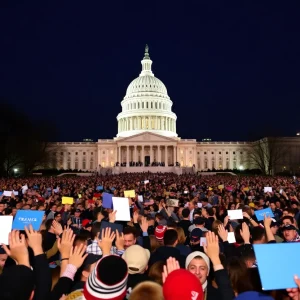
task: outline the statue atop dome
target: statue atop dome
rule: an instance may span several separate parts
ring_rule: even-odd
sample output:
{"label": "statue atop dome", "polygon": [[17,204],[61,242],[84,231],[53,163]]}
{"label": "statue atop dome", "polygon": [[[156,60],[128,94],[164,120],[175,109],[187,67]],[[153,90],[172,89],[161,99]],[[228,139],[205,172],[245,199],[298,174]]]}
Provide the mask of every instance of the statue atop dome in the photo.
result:
{"label": "statue atop dome", "polygon": [[149,48],[148,44],[146,44],[145,49],[144,59],[150,59],[149,52]]}

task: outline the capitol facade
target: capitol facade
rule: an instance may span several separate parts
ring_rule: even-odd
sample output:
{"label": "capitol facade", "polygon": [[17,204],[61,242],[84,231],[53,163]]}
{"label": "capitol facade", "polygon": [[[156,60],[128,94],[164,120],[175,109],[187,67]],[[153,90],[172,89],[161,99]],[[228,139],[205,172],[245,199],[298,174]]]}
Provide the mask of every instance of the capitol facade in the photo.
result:
{"label": "capitol facade", "polygon": [[[217,169],[221,170],[228,169],[249,169],[253,167],[249,156],[253,143],[247,142],[198,141],[194,139],[184,139],[178,136],[176,130],[177,115],[172,111],[173,103],[163,82],[156,77],[152,71],[152,61],[149,55],[149,49],[146,45],[144,57],[141,62],[142,70],[138,77],[129,84],[125,96],[121,102],[122,111],[117,115],[118,133],[114,139],[100,139],[96,142],[87,141],[81,142],[68,142],[52,143],[51,149],[54,160],[55,167],[59,169],[106,172],[117,174],[124,172],[141,172],[145,171],[158,172],[174,172],[178,174]],[[286,142],[296,147],[292,156],[299,155],[299,138],[284,138]]]}

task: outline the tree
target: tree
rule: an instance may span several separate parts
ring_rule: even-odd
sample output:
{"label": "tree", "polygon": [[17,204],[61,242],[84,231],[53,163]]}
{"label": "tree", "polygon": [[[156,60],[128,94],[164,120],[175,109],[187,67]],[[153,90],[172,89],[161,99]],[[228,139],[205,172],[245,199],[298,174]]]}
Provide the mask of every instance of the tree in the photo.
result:
{"label": "tree", "polygon": [[253,168],[259,168],[264,175],[274,175],[276,168],[280,163],[284,157],[287,152],[288,148],[284,143],[283,139],[279,137],[267,137],[254,142],[253,142],[251,147],[249,151],[249,162]]}
{"label": "tree", "polygon": [[17,168],[25,174],[25,175],[29,173],[35,168],[46,164],[49,159],[49,141],[55,138],[56,134],[56,130],[54,126],[47,121],[41,120],[33,120],[19,110],[11,106],[0,101],[0,110],[3,112],[0,118],[0,136],[1,140],[0,155],[0,174],[7,176],[12,173],[13,169]]}

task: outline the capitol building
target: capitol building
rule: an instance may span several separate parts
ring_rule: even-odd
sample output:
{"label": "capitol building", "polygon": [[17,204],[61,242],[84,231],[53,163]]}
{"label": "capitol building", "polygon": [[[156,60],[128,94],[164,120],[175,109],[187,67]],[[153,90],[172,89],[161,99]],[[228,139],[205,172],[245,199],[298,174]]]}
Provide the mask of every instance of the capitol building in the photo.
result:
{"label": "capitol building", "polygon": [[[68,170],[97,171],[101,173],[106,172],[117,174],[124,172],[142,172],[146,171],[157,172],[173,172],[178,174],[217,169],[221,170],[228,169],[248,169],[252,167],[249,156],[253,142],[226,142],[198,141],[194,139],[186,139],[179,137],[176,131],[177,116],[172,110],[173,103],[163,82],[155,76],[152,70],[152,61],[149,55],[149,49],[146,45],[144,57],[141,62],[141,71],[138,77],[129,84],[125,96],[121,102],[121,112],[117,115],[118,133],[114,139],[100,139],[96,142],[89,141],[79,142],[61,142],[52,144],[51,148],[56,168]],[[298,138],[283,138],[288,142],[295,146],[295,155],[300,152]]]}

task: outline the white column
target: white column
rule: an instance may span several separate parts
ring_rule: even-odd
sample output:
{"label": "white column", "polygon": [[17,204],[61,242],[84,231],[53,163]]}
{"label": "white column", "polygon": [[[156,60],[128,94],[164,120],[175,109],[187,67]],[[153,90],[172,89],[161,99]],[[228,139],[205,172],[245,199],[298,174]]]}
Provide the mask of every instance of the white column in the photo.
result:
{"label": "white column", "polygon": [[142,147],[141,154],[141,161],[143,164],[143,166],[145,162],[144,155],[144,145],[140,146]]}
{"label": "white column", "polygon": [[166,145],[165,148],[165,166],[167,166],[168,160],[168,156],[167,153],[168,155],[167,150],[168,149]]}
{"label": "white column", "polygon": [[173,146],[173,163],[175,167],[176,159],[176,146]]}
{"label": "white column", "polygon": [[157,148],[157,162],[161,162],[161,152],[160,145],[158,145]]}
{"label": "white column", "polygon": [[118,147],[118,162],[121,163],[121,147]]}
{"label": "white column", "polygon": [[129,166],[129,146],[127,146],[126,149],[126,166]]}

